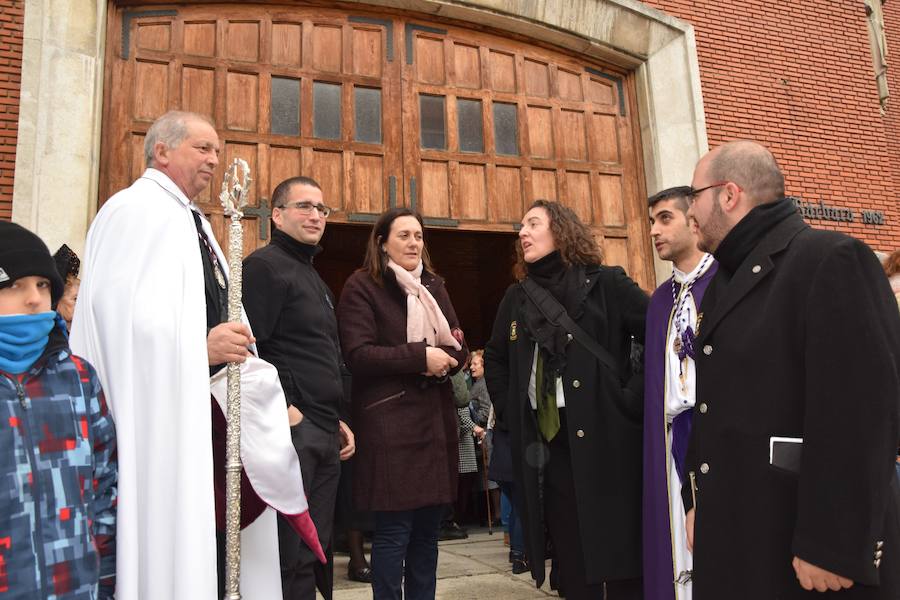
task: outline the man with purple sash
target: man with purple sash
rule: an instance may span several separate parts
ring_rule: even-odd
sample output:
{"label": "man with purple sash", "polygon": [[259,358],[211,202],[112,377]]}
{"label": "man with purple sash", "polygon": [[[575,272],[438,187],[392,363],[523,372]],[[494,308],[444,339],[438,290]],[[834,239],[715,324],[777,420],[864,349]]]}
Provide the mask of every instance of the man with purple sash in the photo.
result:
{"label": "man with purple sash", "polygon": [[673,275],[656,290],[651,299],[647,316],[645,356],[645,396],[643,458],[643,546],[644,594],[645,600],[690,600],[692,559],[686,540],[681,488],[685,475],[684,467],[695,399],[694,339],[700,317],[698,310],[705,290],[716,270],[716,264],[712,257],[698,249],[695,225],[687,218],[689,186],[665,189],[649,199],[651,236],[660,258],[673,262]]}

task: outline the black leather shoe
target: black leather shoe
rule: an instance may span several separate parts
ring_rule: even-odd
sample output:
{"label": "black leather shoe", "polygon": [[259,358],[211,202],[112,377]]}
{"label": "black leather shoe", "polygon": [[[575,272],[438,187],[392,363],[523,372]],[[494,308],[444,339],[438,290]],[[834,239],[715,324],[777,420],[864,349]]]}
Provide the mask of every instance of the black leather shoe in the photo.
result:
{"label": "black leather shoe", "polygon": [[528,572],[530,569],[528,563],[523,559],[518,559],[518,558],[512,561],[512,574],[519,574]]}
{"label": "black leather shoe", "polygon": [[364,583],[371,583],[372,579],[371,568],[367,566],[360,568],[353,568],[348,565],[348,571],[347,576],[349,580]]}
{"label": "black leather shoe", "polygon": [[461,528],[457,523],[451,522],[441,528],[439,535],[439,540],[443,541],[450,540],[468,539],[468,535],[465,529]]}

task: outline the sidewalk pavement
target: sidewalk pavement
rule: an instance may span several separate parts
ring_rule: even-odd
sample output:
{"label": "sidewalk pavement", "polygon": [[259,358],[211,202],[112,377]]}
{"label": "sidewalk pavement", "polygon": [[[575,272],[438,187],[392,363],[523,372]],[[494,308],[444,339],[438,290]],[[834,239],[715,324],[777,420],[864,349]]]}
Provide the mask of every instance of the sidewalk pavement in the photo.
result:
{"label": "sidewalk pavement", "polygon": [[[501,530],[495,530],[493,535],[489,535],[486,528],[469,530],[469,539],[439,542],[438,578],[436,600],[527,600],[541,598],[558,598],[556,593],[550,591],[546,579],[542,589],[536,589],[529,573],[513,575],[508,560],[509,548],[503,545],[503,535]],[[334,567],[334,600],[367,600],[373,598],[370,585],[347,580],[347,565],[350,558],[346,555],[336,555]]]}

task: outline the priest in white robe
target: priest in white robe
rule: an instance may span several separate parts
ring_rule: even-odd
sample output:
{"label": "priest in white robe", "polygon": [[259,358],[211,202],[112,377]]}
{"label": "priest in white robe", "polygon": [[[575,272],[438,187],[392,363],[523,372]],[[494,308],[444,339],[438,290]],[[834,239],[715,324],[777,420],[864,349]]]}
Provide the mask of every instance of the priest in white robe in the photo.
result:
{"label": "priest in white robe", "polygon": [[281,598],[274,508],[290,521],[315,551],[321,552],[303,495],[298,462],[290,442],[286,405],[274,367],[252,356],[253,337],[247,324],[225,322],[227,263],[205,218],[192,200],[209,185],[218,162],[219,140],[213,125],[200,115],[173,111],[157,119],[144,138],[147,169],[133,185],[110,198],[93,222],[87,238],[82,285],[73,323],[71,347],[97,367],[118,429],[120,477],[116,598],[120,600],[212,600],[218,596],[216,524],[210,393],[224,404],[223,363],[243,362],[242,447],[245,474],[255,493],[268,507],[242,533],[242,594],[247,600]]}

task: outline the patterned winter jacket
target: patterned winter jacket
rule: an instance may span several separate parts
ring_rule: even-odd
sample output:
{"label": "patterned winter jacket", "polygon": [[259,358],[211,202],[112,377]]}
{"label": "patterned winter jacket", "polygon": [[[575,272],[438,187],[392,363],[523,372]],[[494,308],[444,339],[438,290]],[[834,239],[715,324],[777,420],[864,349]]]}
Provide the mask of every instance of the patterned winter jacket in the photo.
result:
{"label": "patterned winter jacket", "polygon": [[56,328],[42,357],[24,374],[15,376],[0,371],[0,600],[18,599],[81,600],[112,597],[115,579],[115,544],[117,472],[115,430],[96,373],[89,363],[71,354],[63,333]]}

